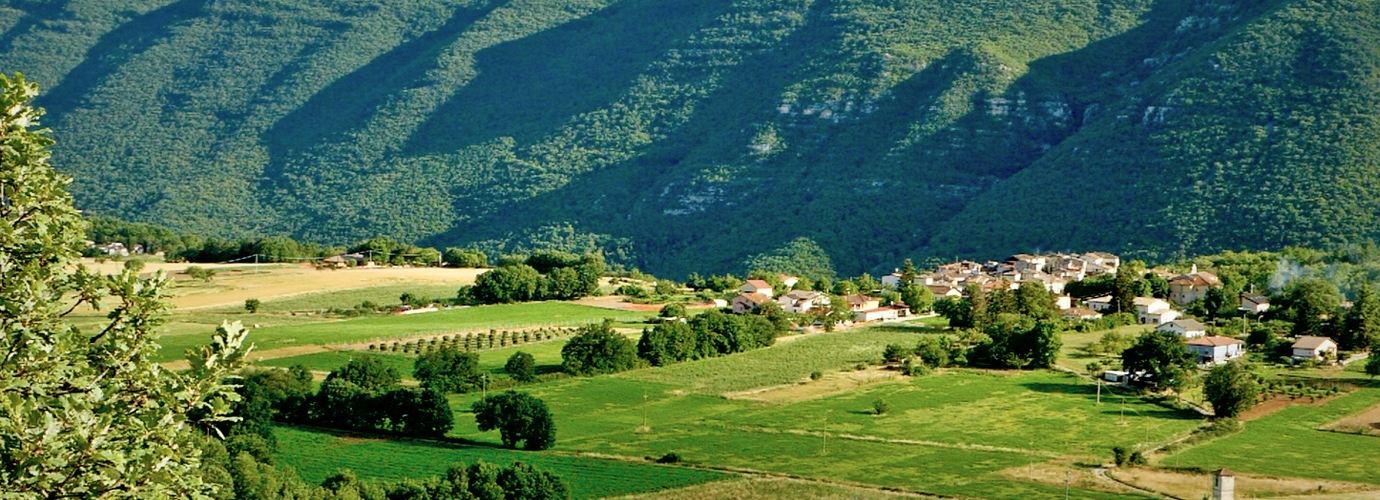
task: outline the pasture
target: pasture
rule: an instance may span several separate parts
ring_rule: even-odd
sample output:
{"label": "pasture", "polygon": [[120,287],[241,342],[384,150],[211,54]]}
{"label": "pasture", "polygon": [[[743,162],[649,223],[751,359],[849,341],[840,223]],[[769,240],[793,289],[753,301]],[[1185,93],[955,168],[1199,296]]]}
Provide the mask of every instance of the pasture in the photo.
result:
{"label": "pasture", "polygon": [[828,371],[879,360],[886,344],[897,343],[910,347],[917,344],[918,334],[895,330],[890,324],[880,327],[868,327],[829,333],[815,333],[779,339],[776,346],[732,355],[628,372],[614,376],[619,378],[679,385],[681,390],[713,395],[799,382],[807,379],[813,371]]}
{"label": "pasture", "polygon": [[639,494],[622,497],[618,500],[697,500],[730,498],[738,500],[771,500],[809,498],[815,500],[894,500],[916,498],[915,495],[844,485],[778,478],[748,479],[720,481],[673,490],[655,493]]}
{"label": "pasture", "polygon": [[[452,296],[461,285],[472,284],[476,276],[487,269],[432,268],[428,267],[402,268],[317,269],[309,265],[269,264],[258,266],[243,264],[200,264],[147,262],[143,272],[166,271],[177,283],[172,302],[178,310],[223,307],[240,307],[247,298],[258,298],[266,303],[272,300],[298,296],[319,295],[324,291],[336,292],[386,286],[403,286],[417,288],[428,286],[447,288],[451,291],[440,296]],[[192,266],[218,271],[217,275],[208,282],[193,280],[184,273],[185,269]],[[123,266],[123,262],[109,261],[99,263],[87,258],[83,263],[101,273],[116,273]],[[395,302],[397,295],[393,295],[390,302]]]}
{"label": "pasture", "polygon": [[[565,379],[521,388],[550,405],[559,431],[556,450],[633,457],[659,456],[674,451],[693,464],[762,471],[937,494],[1005,498],[1062,494],[1062,487],[1014,479],[1010,471],[1059,458],[1093,462],[1107,459],[1111,446],[1166,442],[1186,433],[1202,422],[1190,415],[1130,399],[1123,404],[1108,393],[1098,406],[1095,387],[1072,375],[1044,371],[999,373],[955,369],[932,375],[866,384],[841,393],[776,404],[720,397],[727,390],[784,384],[807,387],[824,381],[807,381],[811,369],[847,375],[857,362],[877,358],[886,342],[913,343],[917,336],[878,329],[863,329],[800,337],[771,348],[657,368],[648,368],[611,376]],[[479,395],[452,396],[458,422],[451,436],[486,443],[497,443],[496,432],[479,433],[467,408]],[[1114,492],[1074,490],[1078,498],[1125,498]],[[886,399],[894,407],[887,415],[873,415],[871,404],[876,398]]]}
{"label": "pasture", "polygon": [[[406,378],[410,378],[415,357],[410,355],[354,350],[334,351],[260,360],[256,363],[263,366],[288,367],[300,364],[311,370],[329,372],[344,365],[353,357],[363,355],[375,355],[386,364],[394,367]],[[539,372],[553,370],[562,363],[561,350],[568,338],[559,339],[478,351],[481,369],[494,374],[501,374],[508,358],[520,350],[534,356]]]}
{"label": "pasture", "polygon": [[1380,484],[1380,470],[1374,466],[1380,463],[1380,438],[1320,430],[1321,426],[1364,412],[1380,403],[1380,389],[1365,388],[1334,400],[1320,407],[1294,406],[1246,423],[1243,432],[1191,448],[1162,459],[1160,464],[1209,470],[1224,467],[1244,472],[1276,476],[1317,478]]}
{"label": "pasture", "polygon": [[662,466],[644,462],[617,461],[558,454],[525,452],[484,446],[471,447],[428,441],[375,439],[348,434],[279,426],[275,431],[279,444],[278,464],[293,467],[308,483],[318,483],[341,469],[348,469],[365,478],[395,479],[441,476],[451,464],[481,461],[504,465],[517,461],[529,464],[562,477],[576,500],[652,492],[727,479],[734,476],[718,472],[680,467]]}
{"label": "pasture", "polygon": [[[255,329],[249,337],[259,351],[294,347],[367,343],[371,341],[442,334],[548,326],[577,326],[612,318],[616,321],[635,322],[651,317],[652,313],[604,309],[559,302],[531,303],[479,306],[450,309],[432,313],[398,316],[391,315],[373,316],[325,322],[319,321]],[[181,360],[183,350],[206,343],[214,326],[190,334],[166,334],[159,340],[162,347],[158,361]]]}

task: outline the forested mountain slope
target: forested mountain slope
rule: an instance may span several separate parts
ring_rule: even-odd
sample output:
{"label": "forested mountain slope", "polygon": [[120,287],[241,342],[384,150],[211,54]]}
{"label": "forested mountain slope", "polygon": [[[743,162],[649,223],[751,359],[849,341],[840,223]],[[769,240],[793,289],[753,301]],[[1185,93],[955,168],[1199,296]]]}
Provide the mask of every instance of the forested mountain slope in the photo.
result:
{"label": "forested mountain slope", "polygon": [[1375,236],[1380,203],[1379,150],[1380,4],[1372,1],[1010,0],[166,0],[22,0],[0,7],[0,69],[45,84],[46,121],[59,141],[54,162],[77,179],[73,190],[85,210],[215,235],[278,233],[340,243],[380,234],[432,244],[605,250],[616,261],[674,275],[697,270],[740,272],[746,263],[826,252],[841,273],[924,255],[995,257],[1020,250],[1103,248],[1153,256],[1299,243],[1318,245]]}

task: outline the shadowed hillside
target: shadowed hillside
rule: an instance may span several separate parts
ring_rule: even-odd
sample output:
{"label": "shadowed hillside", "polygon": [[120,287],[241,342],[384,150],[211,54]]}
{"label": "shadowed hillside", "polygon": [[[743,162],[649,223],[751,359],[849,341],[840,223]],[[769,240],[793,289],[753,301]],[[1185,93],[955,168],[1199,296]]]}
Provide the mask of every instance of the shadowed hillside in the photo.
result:
{"label": "shadowed hillside", "polygon": [[495,252],[540,248],[605,251],[613,260],[674,276],[697,270],[739,272],[755,255],[822,249],[842,274],[927,255],[993,257],[1018,251],[1102,248],[1155,257],[1290,244],[1326,245],[1373,237],[1380,208],[1376,70],[1380,60],[1380,6],[1360,1],[1132,0],[744,0],[717,2],[629,0],[299,0],[98,2],[16,2],[0,8],[0,68],[44,83],[58,166],[76,177],[73,190],[85,210],[214,235],[282,233],[331,243],[381,234],[438,245],[475,244]]}

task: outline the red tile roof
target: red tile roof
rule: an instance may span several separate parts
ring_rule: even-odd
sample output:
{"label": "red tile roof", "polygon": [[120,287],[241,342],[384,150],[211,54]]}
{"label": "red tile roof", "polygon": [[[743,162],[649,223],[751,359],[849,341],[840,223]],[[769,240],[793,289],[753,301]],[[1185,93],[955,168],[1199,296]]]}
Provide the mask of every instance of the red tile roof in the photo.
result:
{"label": "red tile roof", "polygon": [[1235,338],[1216,336],[1208,336],[1192,339],[1187,342],[1188,345],[1204,346],[1211,347],[1241,344],[1244,342]]}

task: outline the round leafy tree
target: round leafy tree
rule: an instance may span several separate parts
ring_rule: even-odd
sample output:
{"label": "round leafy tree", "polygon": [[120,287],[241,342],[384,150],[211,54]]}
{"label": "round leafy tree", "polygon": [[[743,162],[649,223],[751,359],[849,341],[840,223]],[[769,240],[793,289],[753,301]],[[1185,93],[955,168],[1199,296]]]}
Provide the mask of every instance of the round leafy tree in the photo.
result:
{"label": "round leafy tree", "polygon": [[[200,474],[199,429],[223,423],[231,406],[223,379],[242,364],[247,331],[237,323],[221,326],[209,346],[188,352],[189,370],[169,371],[152,362],[157,350],[156,328],[164,323],[171,283],[161,270],[145,280],[129,267],[115,276],[99,276],[78,264],[85,237],[84,223],[64,187],[71,181],[47,164],[52,140],[36,129],[42,112],[28,105],[39,89],[18,75],[11,79],[0,74],[0,353],[0,394],[0,490],[6,498],[207,498],[212,492]],[[93,327],[69,323],[65,317],[80,305],[110,310],[106,320]]]}
{"label": "round leafy tree", "polygon": [[504,368],[506,373],[515,380],[522,382],[531,382],[536,380],[535,363],[534,357],[529,353],[518,351],[513,354],[507,361]]}
{"label": "round leafy tree", "polygon": [[611,321],[607,320],[601,323],[590,325],[581,328],[576,336],[570,339],[562,349],[563,370],[571,374],[585,376],[607,373],[615,373],[636,367],[638,363],[637,350],[631,340],[613,330]]}
{"label": "round leafy tree", "polygon": [[1232,362],[1214,367],[1204,380],[1204,392],[1207,400],[1211,403],[1217,417],[1235,418],[1255,405],[1260,392],[1259,385],[1248,368],[1242,362]]}
{"label": "round leafy tree", "polygon": [[479,430],[485,432],[498,429],[504,446],[516,448],[520,441],[526,450],[543,450],[552,447],[555,442],[555,429],[552,417],[544,402],[525,393],[510,391],[475,402],[472,407]]}
{"label": "round leafy tree", "polygon": [[462,393],[472,390],[479,382],[480,375],[478,354],[465,352],[453,347],[446,347],[428,351],[417,358],[414,363],[414,376],[426,387],[445,393],[455,392]]}

